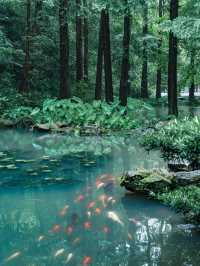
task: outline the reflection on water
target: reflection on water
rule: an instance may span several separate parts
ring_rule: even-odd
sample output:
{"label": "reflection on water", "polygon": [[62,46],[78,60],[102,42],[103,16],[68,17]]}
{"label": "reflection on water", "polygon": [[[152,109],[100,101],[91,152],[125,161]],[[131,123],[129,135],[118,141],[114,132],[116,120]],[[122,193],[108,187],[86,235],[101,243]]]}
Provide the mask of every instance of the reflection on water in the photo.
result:
{"label": "reflection on water", "polygon": [[0,265],[28,266],[61,265],[100,265],[104,266],[131,265],[141,266],[154,265],[199,265],[200,259],[200,235],[195,227],[184,225],[182,217],[155,201],[150,201],[139,195],[125,194],[124,190],[119,187],[116,177],[124,170],[140,167],[151,168],[165,165],[158,153],[147,153],[138,146],[136,136],[80,137],[36,134],[10,130],[0,132],[0,164],[1,172],[0,205]]}

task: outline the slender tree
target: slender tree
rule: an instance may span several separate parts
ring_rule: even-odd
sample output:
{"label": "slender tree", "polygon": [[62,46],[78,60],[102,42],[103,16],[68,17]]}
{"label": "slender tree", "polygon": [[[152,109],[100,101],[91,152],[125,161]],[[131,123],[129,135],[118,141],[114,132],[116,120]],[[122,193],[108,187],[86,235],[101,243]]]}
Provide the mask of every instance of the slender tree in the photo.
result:
{"label": "slender tree", "polygon": [[191,60],[190,64],[191,68],[191,74],[190,72],[191,78],[191,82],[189,90],[189,100],[192,101],[194,100],[195,96],[195,53],[194,48],[191,52]]}
{"label": "slender tree", "polygon": [[[169,54],[168,73],[168,101],[169,115],[178,115],[177,96],[177,63],[178,47],[178,43],[177,38],[172,31],[170,31],[169,36]],[[179,0],[170,0],[170,20],[172,21],[178,17]]]}
{"label": "slender tree", "polygon": [[[162,45],[162,36],[160,30],[159,32],[158,49],[158,59],[157,74],[156,91],[156,97],[157,99],[161,98],[161,94],[162,80],[162,66],[161,61],[162,49],[161,51]],[[163,15],[163,0],[159,0],[159,19],[161,19]]]}
{"label": "slender tree", "polygon": [[102,11],[106,14],[104,14],[104,20],[105,18],[103,25],[104,23],[104,60],[105,78],[105,92],[106,100],[109,104],[109,102],[113,102],[113,90],[112,71],[112,67],[111,50],[110,33],[109,16],[109,12],[108,8],[107,8]]}
{"label": "slender tree", "polygon": [[68,0],[60,0],[59,7],[59,18],[60,38],[60,90],[59,97],[62,98],[69,98],[70,96],[70,92],[69,83],[68,78],[69,80],[69,40],[68,25],[67,16]]}
{"label": "slender tree", "polygon": [[81,13],[81,0],[76,0],[76,78],[77,82],[82,81],[84,76],[83,67],[84,62],[83,57],[83,21]]}
{"label": "slender tree", "polygon": [[148,4],[147,0],[143,0],[143,38],[144,36],[143,45],[143,57],[142,70],[141,87],[141,97],[144,98],[148,98],[148,53],[147,48],[148,50],[147,44],[146,37],[148,33]]}
{"label": "slender tree", "polygon": [[26,28],[25,47],[25,58],[22,70],[22,79],[20,84],[19,91],[23,92],[27,92],[29,89],[29,82],[30,64],[30,51],[31,33],[31,0],[26,0]]}
{"label": "slender tree", "polygon": [[89,32],[88,27],[88,19],[87,10],[88,6],[87,4],[87,0],[83,0],[84,11],[83,32],[84,46],[84,50],[83,55],[84,53],[84,80],[87,81],[88,81],[88,53],[89,55],[88,50],[88,36]]}
{"label": "slender tree", "polygon": [[104,61],[105,81],[105,96],[106,100],[108,103],[113,101],[113,91],[112,70],[111,50],[110,37],[110,33],[109,16],[109,12],[107,8],[106,9],[102,9],[101,14],[100,26],[99,35],[99,45],[98,49],[97,68],[96,81],[95,98],[96,100],[101,99],[102,93],[102,79],[103,63]]}
{"label": "slender tree", "polygon": [[125,6],[124,25],[123,47],[123,52],[121,68],[120,90],[119,97],[120,95],[120,101],[122,106],[126,106],[127,104],[128,91],[129,83],[129,71],[130,67],[129,56],[130,40],[131,32],[131,18],[129,6],[127,0],[124,0]]}
{"label": "slender tree", "polygon": [[99,34],[98,51],[97,60],[96,77],[95,95],[95,100],[101,100],[102,96],[102,83],[103,65],[103,59],[104,41],[104,24],[103,26],[104,20],[104,13],[102,9],[101,14],[99,30]]}

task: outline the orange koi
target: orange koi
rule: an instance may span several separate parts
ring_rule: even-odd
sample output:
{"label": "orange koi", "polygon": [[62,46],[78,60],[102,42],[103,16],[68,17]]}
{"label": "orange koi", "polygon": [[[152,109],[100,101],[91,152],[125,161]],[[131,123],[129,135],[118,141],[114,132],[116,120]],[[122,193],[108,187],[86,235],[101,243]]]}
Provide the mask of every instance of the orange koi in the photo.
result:
{"label": "orange koi", "polygon": [[69,207],[69,205],[68,205],[64,206],[64,208],[60,211],[59,215],[62,217],[66,215],[67,213],[67,211]]}
{"label": "orange koi", "polygon": [[92,225],[91,222],[88,221],[84,223],[84,228],[87,229],[91,229]]}
{"label": "orange koi", "polygon": [[95,201],[91,201],[87,206],[88,210],[89,209],[93,208],[96,204],[96,202]]}
{"label": "orange koi", "polygon": [[83,263],[81,263],[85,266],[90,265],[92,261],[92,258],[89,256],[85,256],[83,259]]}
{"label": "orange koi", "polygon": [[58,225],[54,225],[52,229],[53,232],[56,233],[60,232],[61,228],[61,226],[57,224]]}
{"label": "orange koi", "polygon": [[101,214],[101,209],[100,208],[96,208],[95,211],[95,212],[97,215]]}
{"label": "orange koi", "polygon": [[133,240],[133,236],[129,233],[128,234],[128,238],[129,240]]}

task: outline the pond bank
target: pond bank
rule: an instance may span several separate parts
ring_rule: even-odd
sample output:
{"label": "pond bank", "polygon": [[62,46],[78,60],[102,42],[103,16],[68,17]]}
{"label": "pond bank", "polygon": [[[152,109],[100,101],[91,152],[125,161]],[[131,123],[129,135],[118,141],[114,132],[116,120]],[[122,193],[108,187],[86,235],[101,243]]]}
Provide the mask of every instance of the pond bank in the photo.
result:
{"label": "pond bank", "polygon": [[125,173],[121,179],[121,186],[125,187],[128,190],[134,192],[141,192],[144,194],[157,199],[172,207],[178,211],[184,214],[186,219],[191,222],[200,223],[200,186],[199,188],[200,180],[200,171],[182,172],[175,173],[166,171],[165,169],[156,169],[152,170],[141,170],[129,172]]}

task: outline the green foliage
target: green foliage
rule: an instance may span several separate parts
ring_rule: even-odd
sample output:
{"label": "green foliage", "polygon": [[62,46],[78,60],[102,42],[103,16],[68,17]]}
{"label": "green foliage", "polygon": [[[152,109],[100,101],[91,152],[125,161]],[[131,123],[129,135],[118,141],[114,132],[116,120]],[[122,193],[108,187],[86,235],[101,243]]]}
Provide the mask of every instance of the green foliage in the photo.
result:
{"label": "green foliage", "polygon": [[182,160],[186,160],[190,163],[193,168],[198,168],[200,164],[200,118],[196,117],[192,119],[190,118],[186,118],[182,120],[173,120],[166,124],[161,123],[157,125],[154,130],[147,132],[142,140],[142,144],[148,148],[146,149],[160,148],[163,154],[164,158],[168,160],[175,159]]}
{"label": "green foliage", "polygon": [[49,124],[61,124],[65,126],[73,127],[78,126],[80,127],[95,126],[102,129],[112,130],[127,129],[133,129],[138,127],[142,125],[146,122],[155,117],[154,110],[150,105],[139,100],[129,99],[127,108],[121,106],[117,100],[112,104],[107,104],[106,102],[98,101],[94,101],[91,103],[84,103],[80,98],[74,97],[71,99],[65,100],[61,100],[51,99],[45,100],[41,108],[35,107],[37,108],[27,107],[23,106],[11,109],[8,109],[8,112],[4,113],[3,118],[10,119],[18,122],[22,119],[28,119],[28,118],[36,123]]}
{"label": "green foliage", "polygon": [[195,186],[187,186],[189,187],[180,188],[173,191],[157,195],[157,198],[162,201],[166,204],[174,208],[179,211],[183,212],[186,216],[186,218],[190,219],[191,220],[195,220],[196,222],[200,222],[200,200],[199,202],[200,196],[200,188]]}

